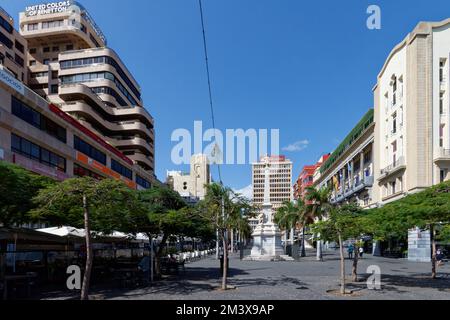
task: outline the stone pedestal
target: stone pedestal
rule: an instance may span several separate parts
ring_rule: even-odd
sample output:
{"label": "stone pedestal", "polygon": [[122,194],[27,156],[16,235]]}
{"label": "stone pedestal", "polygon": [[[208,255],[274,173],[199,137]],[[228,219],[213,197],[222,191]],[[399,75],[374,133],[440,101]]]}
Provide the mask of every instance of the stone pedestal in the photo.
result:
{"label": "stone pedestal", "polygon": [[249,259],[254,260],[273,261],[282,260],[281,256],[285,254],[281,242],[281,232],[275,224],[271,223],[258,225],[253,234],[253,238],[254,240],[253,245]]}

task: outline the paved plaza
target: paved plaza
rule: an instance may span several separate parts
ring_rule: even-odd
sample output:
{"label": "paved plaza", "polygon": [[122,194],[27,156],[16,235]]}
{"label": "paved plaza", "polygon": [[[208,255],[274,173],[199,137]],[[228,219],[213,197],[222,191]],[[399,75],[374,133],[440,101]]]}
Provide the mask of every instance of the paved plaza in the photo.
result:
{"label": "paved plaza", "polygon": [[[268,262],[240,261],[237,255],[230,258],[230,271],[229,284],[236,288],[225,292],[218,290],[221,279],[219,275],[219,262],[213,258],[203,260],[187,264],[185,273],[181,272],[179,276],[171,276],[161,281],[156,282],[152,287],[126,290],[92,290],[92,294],[99,296],[103,299],[117,299],[158,300],[162,299],[189,300],[261,300],[308,300],[339,299],[343,298],[326,291],[339,289],[339,257],[336,250],[324,254],[324,262],[319,262],[315,260],[314,252],[308,252],[309,256],[298,261],[288,262]],[[353,296],[345,299],[450,299],[450,268],[448,264],[438,268],[439,279],[430,280],[431,264],[410,262],[404,259],[394,259],[374,257],[367,255],[359,262],[359,268],[361,283],[348,283],[348,288],[354,292]],[[369,276],[366,271],[369,265],[377,265],[381,268],[382,276],[382,290],[368,290],[365,279]],[[346,259],[346,269],[350,282],[351,261]]]}

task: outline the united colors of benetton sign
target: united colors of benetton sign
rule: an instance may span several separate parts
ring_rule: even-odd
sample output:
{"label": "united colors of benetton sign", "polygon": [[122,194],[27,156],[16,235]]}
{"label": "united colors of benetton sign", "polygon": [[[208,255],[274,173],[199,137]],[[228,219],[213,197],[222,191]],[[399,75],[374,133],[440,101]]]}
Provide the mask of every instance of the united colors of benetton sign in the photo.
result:
{"label": "united colors of benetton sign", "polygon": [[69,1],[64,1],[54,2],[43,4],[38,5],[28,6],[25,8],[25,12],[26,16],[30,16],[45,15],[49,14],[60,13],[68,11],[69,7],[74,4],[73,1],[67,0]]}

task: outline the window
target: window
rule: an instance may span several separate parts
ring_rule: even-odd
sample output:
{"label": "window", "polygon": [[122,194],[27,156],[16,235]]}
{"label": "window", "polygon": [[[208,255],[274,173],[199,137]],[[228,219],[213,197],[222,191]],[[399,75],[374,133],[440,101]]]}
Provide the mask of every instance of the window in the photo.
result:
{"label": "window", "polygon": [[54,137],[62,142],[66,143],[67,136],[66,129],[57,124],[53,121],[36,111],[21,101],[14,97],[12,97],[12,104],[11,106],[12,114],[41,130]]}
{"label": "window", "polygon": [[106,56],[102,56],[98,57],[61,61],[61,69],[66,69],[70,68],[86,66],[90,66],[93,64],[108,64],[114,67],[121,78],[134,94],[134,95],[140,99],[140,92],[129,78],[121,67],[113,58]]}
{"label": "window", "polygon": [[50,52],[50,48],[48,47],[44,47],[43,50],[44,53],[46,53]]}
{"label": "window", "polygon": [[44,59],[43,62],[44,65],[49,65],[50,61],[50,59]]}
{"label": "window", "polygon": [[52,73],[52,79],[58,79],[58,71],[52,71],[51,75]]}
{"label": "window", "polygon": [[35,48],[30,48],[29,51],[30,54],[36,54],[37,53],[37,49]]}
{"label": "window", "polygon": [[442,91],[440,94],[439,107],[440,116],[441,115],[445,114],[444,113],[444,94]]}
{"label": "window", "polygon": [[14,59],[17,65],[18,64],[20,66],[24,67],[25,65],[24,59],[22,58],[16,54],[15,55],[15,59]]}
{"label": "window", "polygon": [[8,47],[10,49],[12,49],[13,45],[13,41],[12,41],[5,35],[1,32],[0,33],[0,43],[2,43]]}
{"label": "window", "polygon": [[106,165],[106,154],[100,151],[84,141],[77,136],[74,136],[74,147],[77,151],[81,152],[91,158],[95,160],[104,165]]}
{"label": "window", "polygon": [[29,65],[31,66],[35,66],[36,65],[36,61],[34,60],[30,60]]}
{"label": "window", "polygon": [[66,46],[66,50],[69,51],[73,50],[74,48],[75,47],[71,44],[70,44]]}
{"label": "window", "polygon": [[66,171],[66,159],[25,139],[14,134],[11,134],[11,149],[12,151],[39,162],[64,172]]}
{"label": "window", "polygon": [[394,182],[391,182],[391,194],[395,194],[396,192],[396,181],[392,181]]}
{"label": "window", "polygon": [[397,115],[396,112],[393,116],[392,125],[392,134],[395,134],[397,131]]}
{"label": "window", "polygon": [[19,42],[20,41],[15,40],[15,45],[16,49],[20,51],[23,55],[24,51],[24,45]]}
{"label": "window", "polygon": [[444,145],[444,131],[445,125],[443,124],[441,124],[439,134],[439,145],[442,149]]}
{"label": "window", "polygon": [[88,73],[73,75],[65,76],[61,77],[61,83],[71,83],[88,82],[95,81],[98,79],[106,79],[111,81],[115,83],[120,92],[122,92],[128,99],[130,103],[134,106],[138,104],[136,100],[133,97],[117,78],[113,74],[109,72],[101,72],[95,73]]}
{"label": "window", "polygon": [[53,94],[58,94],[59,86],[57,85],[51,85],[50,93]]}
{"label": "window", "polygon": [[48,77],[48,72],[37,72],[35,73],[31,73],[31,78],[47,77]]}
{"label": "window", "polygon": [[445,182],[448,172],[447,170],[440,170],[440,183],[441,183]]}
{"label": "window", "polygon": [[146,189],[150,189],[151,187],[151,186],[150,182],[143,178],[138,175],[136,175],[136,183],[142,187]]}
{"label": "window", "polygon": [[27,31],[33,31],[38,30],[38,23],[34,23],[32,24],[28,24],[27,27]]}
{"label": "window", "polygon": [[55,28],[60,27],[64,25],[64,20],[56,20],[54,21],[48,21],[42,22],[42,28],[44,29]]}
{"label": "window", "polygon": [[87,33],[87,30],[85,25],[83,24],[81,24],[81,28],[80,28],[82,32]]}
{"label": "window", "polygon": [[14,29],[13,28],[13,27],[7,20],[0,16],[0,26],[4,29],[9,33],[12,34]]}
{"label": "window", "polygon": [[439,66],[439,78],[440,82],[441,82],[445,81],[444,72],[445,60],[441,60]]}
{"label": "window", "polygon": [[111,169],[130,180],[132,180],[132,171],[121,164],[117,161],[113,159],[111,159]]}
{"label": "window", "polygon": [[53,52],[58,52],[59,50],[59,46],[54,46],[52,49]]}

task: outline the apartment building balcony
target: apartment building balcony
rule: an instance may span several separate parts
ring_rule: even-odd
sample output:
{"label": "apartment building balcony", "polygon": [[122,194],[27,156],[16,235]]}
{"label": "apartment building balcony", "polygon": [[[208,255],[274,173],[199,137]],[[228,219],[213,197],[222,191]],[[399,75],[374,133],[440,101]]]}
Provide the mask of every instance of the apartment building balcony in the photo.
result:
{"label": "apartment building balcony", "polygon": [[439,151],[437,156],[434,160],[435,163],[446,163],[450,162],[450,149],[446,149],[442,148]]}
{"label": "apartment building balcony", "polygon": [[374,182],[374,177],[372,176],[368,176],[364,178],[364,179],[356,181],[350,186],[347,186],[342,192],[343,188],[340,188],[338,192],[333,194],[330,199],[330,202],[333,204],[339,203],[345,200],[350,198],[354,195],[364,190],[373,186]]}
{"label": "apartment building balcony", "polygon": [[386,167],[380,171],[380,178],[377,180],[381,180],[384,179],[389,176],[402,170],[406,169],[406,162],[404,157],[400,157],[400,158],[390,165]]}

